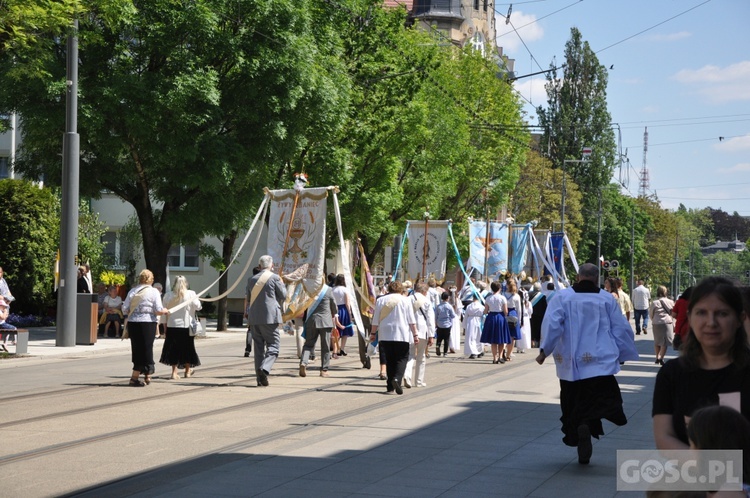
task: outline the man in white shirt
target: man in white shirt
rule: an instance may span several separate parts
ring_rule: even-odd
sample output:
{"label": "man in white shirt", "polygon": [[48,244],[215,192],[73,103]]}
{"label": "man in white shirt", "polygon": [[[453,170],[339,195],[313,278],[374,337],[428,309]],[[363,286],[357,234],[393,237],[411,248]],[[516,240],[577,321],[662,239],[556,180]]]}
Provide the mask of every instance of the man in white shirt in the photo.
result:
{"label": "man in white shirt", "polygon": [[642,330],[645,335],[647,332],[648,318],[649,314],[648,313],[651,299],[650,290],[644,286],[644,281],[638,278],[636,287],[633,291],[633,300],[634,316],[636,335],[640,335]]}
{"label": "man in white shirt", "polygon": [[592,452],[591,436],[598,438],[604,434],[601,419],[605,418],[618,426],[628,423],[622,407],[622,397],[615,375],[619,371],[621,362],[638,359],[631,328],[621,311],[618,302],[597,286],[598,266],[588,263],[579,266],[578,282],[569,288],[558,291],[548,307],[542,324],[542,341],[539,355],[536,360],[541,365],[550,354],[554,359],[561,388],[560,398],[563,441],[567,446],[577,446],[579,463],[588,465]]}

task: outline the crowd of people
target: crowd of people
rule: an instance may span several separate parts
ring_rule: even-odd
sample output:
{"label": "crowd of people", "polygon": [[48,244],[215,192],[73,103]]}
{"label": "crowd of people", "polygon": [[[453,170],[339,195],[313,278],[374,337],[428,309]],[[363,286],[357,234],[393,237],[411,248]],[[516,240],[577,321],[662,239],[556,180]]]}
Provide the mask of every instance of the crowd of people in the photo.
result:
{"label": "crowd of people", "polygon": [[[295,318],[294,333],[298,335],[299,377],[307,377],[319,347],[320,377],[327,377],[333,357],[347,356],[347,341],[356,339],[363,368],[371,368],[371,358],[380,357],[380,378],[386,382],[386,393],[403,394],[404,388],[427,387],[426,368],[431,351],[438,357],[458,353],[464,335],[463,355],[470,361],[492,354],[492,364],[505,364],[528,349],[539,347],[538,364],[552,356],[559,379],[563,443],[577,448],[579,463],[588,464],[593,452],[592,439],[604,435],[602,419],[621,426],[627,423],[621,393],[615,376],[625,362],[639,359],[634,336],[653,334],[654,363],[660,365],[655,384],[652,409],[654,441],[657,449],[750,449],[750,290],[721,277],[708,277],[672,301],[665,286],[657,286],[654,299],[642,279],[637,281],[631,302],[618,279],[608,278],[600,289],[598,266],[586,263],[579,267],[576,283],[568,287],[549,278],[534,283],[521,274],[486,284],[471,278],[461,289],[441,286],[434,278],[414,283],[390,278],[381,289],[372,307],[362,312],[365,334],[358,333],[351,302],[356,296],[347,286],[345,276],[330,274],[305,311]],[[142,387],[151,383],[155,368],[153,348],[161,318],[167,323],[159,362],[172,368],[170,379],[190,378],[201,363],[195,348],[193,321],[202,304],[184,276],[178,276],[164,297],[147,268],[138,275],[138,284],[121,300],[116,287],[97,286],[103,332],[129,338],[133,366],[129,386]],[[258,386],[266,387],[279,354],[286,289],[282,277],[275,272],[272,257],[261,256],[257,269],[247,283],[244,307]],[[13,299],[0,267],[0,331],[6,340],[15,327],[6,322]],[[86,286],[86,267],[81,267],[80,287]],[[666,356],[671,346],[679,355],[668,362]],[[742,470],[747,483],[750,464]],[[631,312],[636,330],[630,325]]]}

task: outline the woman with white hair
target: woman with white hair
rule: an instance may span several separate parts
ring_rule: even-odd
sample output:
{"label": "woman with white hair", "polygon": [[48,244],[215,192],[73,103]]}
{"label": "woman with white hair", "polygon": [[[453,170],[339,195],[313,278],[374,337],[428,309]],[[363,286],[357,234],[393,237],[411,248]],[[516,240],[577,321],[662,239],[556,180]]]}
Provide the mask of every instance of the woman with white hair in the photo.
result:
{"label": "woman with white hair", "polygon": [[172,366],[171,380],[180,379],[177,370],[181,365],[184,369],[184,377],[189,379],[193,374],[194,368],[201,364],[195,349],[194,336],[190,335],[191,322],[196,319],[194,313],[202,308],[201,303],[194,291],[189,290],[187,279],[183,276],[177,276],[171,291],[165,295],[164,300],[167,307],[173,308],[183,303],[187,303],[184,307],[170,314],[167,324],[167,330],[162,352],[159,363]]}

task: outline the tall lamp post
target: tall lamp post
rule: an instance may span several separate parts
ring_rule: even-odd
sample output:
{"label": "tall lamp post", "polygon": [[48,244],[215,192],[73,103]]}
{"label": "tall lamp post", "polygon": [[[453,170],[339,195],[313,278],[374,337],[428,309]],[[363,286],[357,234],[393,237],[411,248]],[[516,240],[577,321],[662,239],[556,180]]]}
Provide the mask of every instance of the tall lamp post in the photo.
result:
{"label": "tall lamp post", "polygon": [[77,129],[78,52],[78,20],[74,20],[67,42],[66,99],[66,130],[63,141],[63,161],[60,260],[60,279],[59,284],[56,323],[56,346],[69,347],[75,346],[76,332],[76,319],[77,269],[75,264],[78,242],[79,163],[80,145]]}

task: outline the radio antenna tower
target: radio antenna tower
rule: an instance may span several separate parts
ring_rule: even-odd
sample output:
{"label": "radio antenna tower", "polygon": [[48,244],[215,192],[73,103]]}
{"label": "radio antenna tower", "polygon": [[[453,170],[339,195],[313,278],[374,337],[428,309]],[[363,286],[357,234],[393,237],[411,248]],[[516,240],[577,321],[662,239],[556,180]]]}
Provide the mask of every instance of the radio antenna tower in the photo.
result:
{"label": "radio antenna tower", "polygon": [[646,197],[650,189],[649,176],[647,165],[648,139],[648,132],[646,127],[644,132],[643,145],[643,160],[642,167],[641,171],[639,175],[639,197]]}

